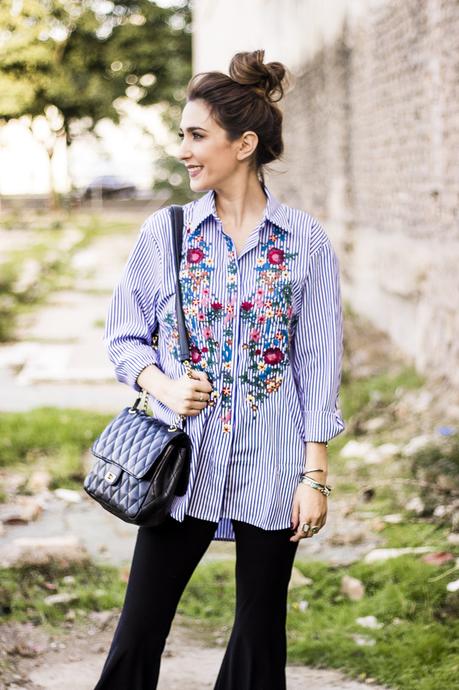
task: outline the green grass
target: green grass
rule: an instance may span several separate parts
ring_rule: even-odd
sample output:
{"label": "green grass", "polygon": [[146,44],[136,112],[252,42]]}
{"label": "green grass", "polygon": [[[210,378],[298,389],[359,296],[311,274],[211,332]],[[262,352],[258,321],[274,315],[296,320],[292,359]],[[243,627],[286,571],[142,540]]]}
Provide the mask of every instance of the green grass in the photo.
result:
{"label": "green grass", "polygon": [[[121,608],[123,602],[126,585],[117,568],[106,565],[88,564],[84,566],[72,566],[64,569],[56,566],[27,567],[7,569],[0,569],[0,617],[4,620],[14,620],[20,622],[30,621],[35,624],[44,626],[50,630],[59,627],[65,619],[67,613],[71,608],[75,613],[75,618],[83,620],[87,612]],[[77,597],[69,603],[55,604],[45,603],[44,599],[49,595],[69,593]],[[65,582],[68,575],[74,578],[74,582]]]}
{"label": "green grass", "polygon": [[348,376],[343,376],[343,385],[340,392],[341,405],[344,419],[349,419],[355,414],[363,415],[370,410],[373,415],[376,409],[382,410],[393,401],[398,389],[413,389],[420,388],[424,382],[424,378],[412,367],[405,367],[396,374],[389,375],[385,374],[359,379],[352,379]]}
{"label": "green grass", "polygon": [[24,470],[27,477],[30,473],[31,467],[48,469],[52,478],[51,488],[62,487],[81,489],[81,482],[84,478],[83,455],[114,414],[104,414],[74,409],[61,409],[49,407],[41,407],[28,412],[26,418],[24,413],[3,413],[0,417],[0,467],[9,467],[19,471]]}

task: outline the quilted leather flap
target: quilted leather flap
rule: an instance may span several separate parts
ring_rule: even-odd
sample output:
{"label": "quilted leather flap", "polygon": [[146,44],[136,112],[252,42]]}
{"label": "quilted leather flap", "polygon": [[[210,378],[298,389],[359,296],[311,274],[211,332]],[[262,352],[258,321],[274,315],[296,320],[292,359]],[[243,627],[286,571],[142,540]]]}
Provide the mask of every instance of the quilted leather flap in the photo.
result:
{"label": "quilted leather flap", "polygon": [[167,426],[159,420],[148,415],[144,412],[129,413],[130,408],[126,407],[113,419],[94,442],[91,449],[92,453],[98,458],[119,466],[134,477],[140,479],[146,474],[172,441],[175,445],[189,448],[189,437],[181,430],[169,432]]}

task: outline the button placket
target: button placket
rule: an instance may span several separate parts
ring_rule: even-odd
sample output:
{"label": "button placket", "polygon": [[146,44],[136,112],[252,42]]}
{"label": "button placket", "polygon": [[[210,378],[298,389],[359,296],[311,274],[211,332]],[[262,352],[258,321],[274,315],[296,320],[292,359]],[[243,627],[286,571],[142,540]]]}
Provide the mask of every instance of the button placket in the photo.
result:
{"label": "button placket", "polygon": [[232,239],[225,235],[224,238],[228,248],[227,291],[229,299],[227,302],[223,330],[223,340],[222,355],[223,361],[222,370],[222,393],[221,400],[222,410],[221,419],[223,432],[230,433],[232,426],[232,418],[234,402],[232,398],[234,375],[234,363],[235,361],[234,352],[237,347],[235,340],[234,323],[237,312],[238,314],[237,301],[238,283],[239,275],[235,248]]}

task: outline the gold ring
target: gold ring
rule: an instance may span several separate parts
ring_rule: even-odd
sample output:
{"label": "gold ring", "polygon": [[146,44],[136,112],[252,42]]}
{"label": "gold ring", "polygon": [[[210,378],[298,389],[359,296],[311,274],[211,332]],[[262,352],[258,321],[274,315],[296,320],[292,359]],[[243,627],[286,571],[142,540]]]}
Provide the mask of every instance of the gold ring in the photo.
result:
{"label": "gold ring", "polygon": [[310,528],[310,525],[307,523],[303,523],[302,528],[301,528],[304,533],[308,532]]}

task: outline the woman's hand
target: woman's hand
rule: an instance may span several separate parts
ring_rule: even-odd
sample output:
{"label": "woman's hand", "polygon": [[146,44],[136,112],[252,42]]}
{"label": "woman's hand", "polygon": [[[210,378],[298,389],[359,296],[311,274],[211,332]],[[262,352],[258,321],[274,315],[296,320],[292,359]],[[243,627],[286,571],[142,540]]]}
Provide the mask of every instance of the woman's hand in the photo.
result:
{"label": "woman's hand", "polygon": [[320,528],[324,526],[326,522],[328,504],[327,497],[318,490],[304,483],[299,483],[294,495],[292,507],[292,529],[296,530],[294,535],[290,537],[290,541],[296,542],[303,538],[311,537],[315,535],[309,531],[303,533],[302,528],[304,523],[308,523],[311,527],[316,525]]}
{"label": "woman's hand", "polygon": [[178,379],[169,379],[162,387],[160,400],[168,407],[178,414],[189,416],[197,416],[207,405],[212,391],[212,387],[205,372],[195,370],[191,369],[192,379],[186,373]]}

